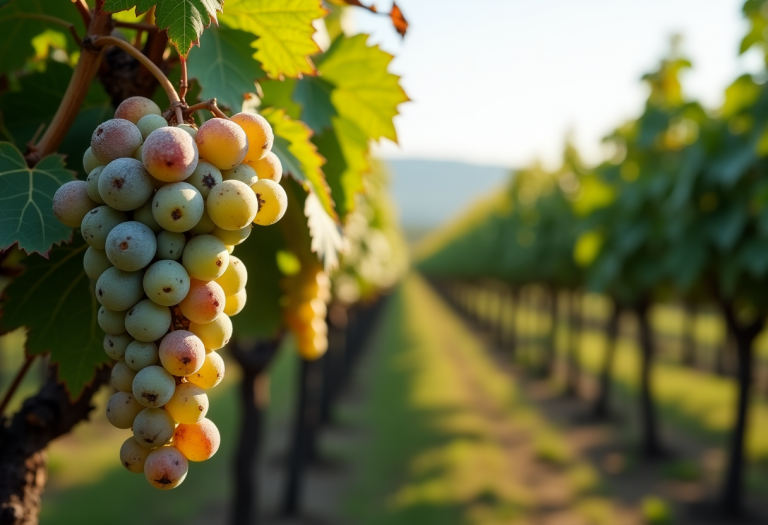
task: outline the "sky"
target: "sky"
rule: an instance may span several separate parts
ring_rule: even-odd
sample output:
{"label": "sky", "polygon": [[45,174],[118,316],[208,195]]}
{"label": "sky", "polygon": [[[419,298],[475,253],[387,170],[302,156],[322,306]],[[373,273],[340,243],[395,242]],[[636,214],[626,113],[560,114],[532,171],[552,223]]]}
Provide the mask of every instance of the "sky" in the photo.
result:
{"label": "sky", "polygon": [[[385,18],[354,8],[351,23],[355,30],[371,34],[370,41],[396,55],[390,70],[402,76],[402,83],[413,102],[401,106],[401,115],[395,119],[400,144],[384,143],[377,150],[382,157],[454,160],[486,165],[521,167],[538,158],[553,167],[559,162],[564,139],[570,132],[587,161],[597,163],[604,157],[600,139],[617,126],[641,112],[647,93],[639,78],[654,69],[669,48],[672,34],[682,34],[684,54],[693,62],[693,69],[683,78],[688,94],[715,109],[722,101],[723,89],[741,73],[761,69],[761,57],[754,53],[738,57],[738,45],[747,28],[741,12],[742,0],[474,0],[397,0],[411,27],[402,41]],[[388,10],[392,0],[375,0],[380,11]]]}

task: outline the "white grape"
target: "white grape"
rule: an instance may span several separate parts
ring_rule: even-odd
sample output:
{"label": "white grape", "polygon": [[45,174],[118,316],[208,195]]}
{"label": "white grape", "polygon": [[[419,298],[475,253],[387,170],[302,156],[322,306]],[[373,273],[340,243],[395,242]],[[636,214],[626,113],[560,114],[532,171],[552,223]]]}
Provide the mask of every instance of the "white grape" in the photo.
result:
{"label": "white grape", "polygon": [[162,127],[168,126],[168,122],[161,115],[149,114],[140,118],[136,125],[141,133],[143,139],[146,139],[151,132]]}
{"label": "white grape", "polygon": [[159,408],[146,408],[137,415],[134,421],[133,426],[134,437],[137,443],[148,448],[154,448],[162,446],[171,442],[175,429],[175,422],[171,416],[164,410]]}
{"label": "white grape", "polygon": [[105,203],[118,210],[128,211],[137,209],[150,199],[154,190],[152,179],[141,162],[131,158],[117,158],[104,167],[99,176],[98,185],[99,193]]}
{"label": "white grape", "polygon": [[115,363],[112,369],[111,376],[111,380],[114,387],[123,392],[132,392],[132,384],[137,372],[129,367],[123,359]]}
{"label": "white grape", "polygon": [[183,233],[175,232],[170,232],[166,230],[162,230],[157,236],[157,251],[156,255],[158,259],[173,260],[178,260],[182,255],[186,242],[186,238]]}
{"label": "white grape", "polygon": [[125,351],[124,357],[126,364],[134,370],[138,371],[149,366],[154,365],[158,363],[158,346],[153,342],[132,341],[127,347]]}
{"label": "white grape", "polygon": [[97,280],[104,271],[113,266],[106,255],[104,250],[89,246],[84,255],[83,264],[86,275],[93,280]]}
{"label": "white grape", "polygon": [[162,231],[162,229],[155,219],[152,213],[152,201],[150,200],[133,212],[133,220],[142,223],[148,227],[156,234]]}
{"label": "white grape", "polygon": [[203,198],[207,198],[212,188],[217,184],[222,182],[223,180],[222,172],[216,167],[214,165],[204,161],[200,161],[192,175],[185,181],[188,183],[193,185],[201,194]]}
{"label": "white grape", "polygon": [[128,221],[118,225],[111,230],[106,240],[105,249],[108,259],[118,268],[125,271],[137,271],[148,265],[155,256],[157,244],[155,235],[149,227],[137,221]]}
{"label": "white grape", "polygon": [[127,311],[125,318],[126,329],[129,334],[137,340],[144,342],[151,342],[161,339],[168,331],[170,327],[172,319],[171,313],[168,307],[159,305],[148,299],[143,299]]}
{"label": "white grape", "polygon": [[169,231],[176,232],[184,232],[190,230],[201,220],[205,207],[205,202],[199,191],[193,185],[183,182],[178,182],[165,185],[157,191],[152,201],[152,209],[155,219],[160,226]]}
{"label": "white grape", "polygon": [[133,382],[132,388],[133,394],[137,401],[147,407],[157,408],[163,406],[173,397],[176,385],[173,376],[160,366],[153,365],[144,368],[138,372]]}
{"label": "white grape", "polygon": [[125,311],[113,311],[101,306],[99,310],[97,318],[99,325],[106,334],[116,335],[126,333],[125,322]]}
{"label": "white grape", "polygon": [[111,267],[103,272],[97,281],[96,286],[96,295],[97,299],[102,305],[111,310],[118,311],[127,310],[138,302],[144,294],[142,284],[143,276],[143,272],[126,272],[115,267]]}
{"label": "white grape", "polygon": [[122,445],[120,451],[120,460],[125,468],[134,473],[143,473],[145,461],[151,450],[137,443],[133,437],[129,437]]}
{"label": "white grape", "polygon": [[106,334],[103,343],[103,347],[108,356],[115,360],[119,360],[123,358],[128,345],[134,340],[126,332],[121,334]]}
{"label": "white grape", "polygon": [[103,169],[103,166],[97,166],[89,173],[86,179],[86,190],[90,198],[95,202],[99,204],[104,204],[104,201],[99,193],[98,189],[98,185],[99,177]]}
{"label": "white grape", "polygon": [[126,221],[128,217],[122,212],[105,205],[94,208],[87,213],[82,220],[81,227],[81,234],[84,240],[91,246],[98,249],[103,250],[105,247],[107,236],[114,227]]}
{"label": "white grape", "polygon": [[221,276],[227,269],[229,262],[229,255],[223,242],[217,236],[207,235],[198,235],[189,240],[187,243],[182,256],[182,263],[191,278],[197,279],[203,281],[209,281],[214,280]]}
{"label": "white grape", "polygon": [[190,278],[185,269],[182,265],[175,261],[169,260],[161,260],[152,264],[145,272],[143,282],[144,291],[149,299],[162,306],[171,306],[179,304],[186,296],[189,291],[190,285]]}
{"label": "white grape", "polygon": [[127,429],[131,427],[135,418],[145,407],[137,402],[131,393],[123,392],[117,392],[112,395],[107,404],[106,413],[107,420],[116,428]]}

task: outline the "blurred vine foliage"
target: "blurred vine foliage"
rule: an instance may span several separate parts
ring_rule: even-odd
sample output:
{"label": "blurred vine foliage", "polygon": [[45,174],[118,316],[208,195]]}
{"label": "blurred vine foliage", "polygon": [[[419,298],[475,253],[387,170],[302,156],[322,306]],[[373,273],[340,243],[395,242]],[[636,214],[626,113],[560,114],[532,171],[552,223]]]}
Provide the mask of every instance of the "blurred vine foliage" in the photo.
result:
{"label": "blurred vine foliage", "polygon": [[[338,265],[339,251],[345,243],[345,229],[359,229],[360,216],[377,220],[384,215],[372,194],[361,200],[361,191],[377,188],[378,174],[368,181],[371,168],[370,143],[384,139],[398,140],[392,120],[408,97],[389,68],[392,56],[368,42],[366,34],[348,35],[341,30],[340,17],[348,2],[339,0],[325,5],[319,0],[242,0],[187,2],[183,13],[177,10],[179,3],[171,0],[89,0],[95,16],[108,16],[111,34],[134,44],[178,85],[182,63],[187,65],[189,88],[186,98],[190,105],[216,96],[224,112],[257,111],[269,120],[276,134],[274,149],[287,174],[282,183],[290,196],[289,211],[279,227],[258,229],[237,251],[250,270],[247,309],[234,319],[236,335],[271,338],[282,330],[279,253],[291,253],[303,265],[319,259],[328,271]],[[77,177],[84,180],[81,160],[95,126],[112,117],[115,105],[130,95],[152,96],[165,109],[170,102],[132,58],[116,49],[106,49],[95,79],[87,85],[77,116],[60,145],[37,163],[28,162],[42,132],[52,123],[82,54],[79,39],[88,44],[88,30],[74,2],[7,0],[0,3],[0,41],[7,52],[0,53],[0,225],[0,245],[3,273],[12,276],[0,300],[0,334],[26,326],[28,355],[47,354],[74,400],[92,380],[97,369],[108,362],[96,320],[97,306],[79,262],[86,246],[72,230],[58,223],[51,212],[52,196],[60,184]],[[398,8],[390,18],[401,33],[408,27]],[[331,44],[321,49],[314,38],[317,26]]]}

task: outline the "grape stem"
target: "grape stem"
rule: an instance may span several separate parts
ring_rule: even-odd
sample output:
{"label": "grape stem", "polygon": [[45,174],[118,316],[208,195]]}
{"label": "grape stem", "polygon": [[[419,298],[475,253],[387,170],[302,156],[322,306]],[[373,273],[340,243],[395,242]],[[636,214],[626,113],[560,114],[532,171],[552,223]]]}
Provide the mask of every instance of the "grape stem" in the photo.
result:
{"label": "grape stem", "polygon": [[12,398],[35,359],[38,355],[31,355],[26,357],[24,362],[14,378],[8,390],[0,403],[0,418],[10,402]]}
{"label": "grape stem", "polygon": [[229,117],[220,110],[217,105],[217,98],[212,98],[205,101],[186,107],[184,110],[185,117],[186,116],[190,115],[196,111],[204,109],[210,111],[214,115],[219,118],[229,119]]}
{"label": "grape stem", "polygon": [[180,64],[181,76],[179,84],[179,95],[182,102],[185,102],[185,97],[187,93],[188,89],[187,63],[185,57],[180,57]]}
{"label": "grape stem", "polygon": [[181,100],[173,85],[159,67],[155,64],[139,50],[129,43],[118,38],[107,36],[98,36],[90,39],[90,45],[98,49],[110,45],[120,48],[135,58],[151,72],[165,91],[171,103],[171,106],[174,110],[178,125],[183,123],[183,117]]}
{"label": "grape stem", "polygon": [[86,27],[89,27],[92,19],[90,10],[84,0],[71,0],[77,9]]}
{"label": "grape stem", "polygon": [[79,47],[82,43],[82,39],[78,34],[74,25],[66,21],[49,15],[33,13],[16,13],[15,18],[34,19],[39,20],[59,25],[68,29],[71,34]]}
{"label": "grape stem", "polygon": [[115,19],[114,24],[115,27],[120,27],[130,29],[134,29],[140,32],[157,32],[158,28],[152,24],[137,22],[127,22],[116,20]]}

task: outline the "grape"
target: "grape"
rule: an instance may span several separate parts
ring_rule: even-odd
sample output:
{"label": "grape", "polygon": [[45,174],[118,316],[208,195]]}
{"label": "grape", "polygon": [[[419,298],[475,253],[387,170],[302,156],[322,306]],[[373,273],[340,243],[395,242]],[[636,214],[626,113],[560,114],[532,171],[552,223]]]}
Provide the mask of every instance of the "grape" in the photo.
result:
{"label": "grape", "polygon": [[265,157],[259,160],[246,162],[248,165],[256,171],[259,179],[270,179],[277,183],[279,183],[282,177],[283,171],[281,162],[274,152],[269,151]]}
{"label": "grape", "polygon": [[146,459],[151,450],[139,444],[133,437],[129,437],[122,445],[120,451],[120,461],[130,472],[137,473],[143,473]]}
{"label": "grape", "polygon": [[188,133],[192,138],[194,140],[196,140],[198,130],[194,127],[188,124],[182,124],[175,126],[179,129],[181,129]]}
{"label": "grape", "polygon": [[98,183],[100,175],[104,167],[102,166],[97,166],[89,173],[86,179],[86,191],[89,197],[95,202],[99,204],[104,204],[104,201],[99,193],[98,188]]}
{"label": "grape", "polygon": [[233,329],[231,319],[226,315],[221,313],[213,322],[202,324],[191,322],[188,330],[198,336],[207,350],[217,350],[225,346],[229,341],[232,335]]}
{"label": "grape", "polygon": [[188,472],[188,461],[180,451],[173,447],[168,446],[158,448],[151,451],[147,457],[144,466],[144,473],[147,480],[152,486],[161,490],[167,490],[175,488],[183,482]]}
{"label": "grape", "polygon": [[224,361],[217,352],[213,351],[207,354],[202,367],[195,373],[187,377],[189,382],[202,388],[207,390],[216,386],[223,380],[225,371]]}
{"label": "grape", "polygon": [[177,182],[185,180],[192,174],[198,164],[198,149],[196,143],[187,132],[176,127],[164,127],[151,132],[145,141],[142,156],[143,162],[150,174],[157,179],[166,182]]}
{"label": "grape", "polygon": [[240,230],[244,228],[250,223],[255,220],[259,207],[255,194],[247,185],[242,182],[234,180],[228,180],[216,185],[209,194],[207,202],[207,210],[215,225],[225,230]]}
{"label": "grape", "polygon": [[255,193],[258,201],[258,212],[253,222],[263,226],[274,224],[282,218],[287,208],[287,196],[284,189],[277,183],[269,179],[259,179],[252,187],[253,192]]}
{"label": "grape", "polygon": [[113,366],[111,374],[111,380],[114,387],[119,391],[131,393],[132,391],[132,384],[137,372],[128,366],[125,361],[120,360]]}
{"label": "grape", "polygon": [[123,358],[127,347],[133,340],[126,332],[121,334],[106,334],[103,343],[103,347],[108,356],[115,360],[119,360]]}
{"label": "grape", "polygon": [[223,182],[223,177],[221,172],[216,166],[204,161],[199,161],[197,166],[193,173],[186,181],[196,187],[203,197],[203,198],[207,198],[211,189],[217,184]]}
{"label": "grape", "polygon": [[234,245],[226,245],[227,252],[231,255],[234,251],[235,247]]}
{"label": "grape", "polygon": [[162,229],[154,218],[152,211],[152,201],[150,200],[133,212],[133,220],[141,223],[150,228],[154,234],[158,234]]}
{"label": "grape", "polygon": [[253,228],[252,224],[250,224],[241,230],[224,230],[218,227],[217,227],[210,233],[219,238],[227,246],[233,246],[238,245],[245,241],[249,236]]}
{"label": "grape", "polygon": [[148,114],[144,116],[137,122],[137,126],[141,133],[143,139],[146,140],[149,134],[157,129],[168,126],[168,122],[160,114]]}
{"label": "grape", "polygon": [[247,271],[245,266],[240,259],[234,256],[230,256],[228,265],[226,271],[215,280],[221,287],[227,297],[235,294],[246,287],[247,279]]}
{"label": "grape", "polygon": [[144,117],[148,115],[161,115],[161,110],[155,102],[147,98],[139,96],[134,96],[126,99],[120,103],[115,112],[115,119],[127,119],[136,125]]}
{"label": "grape", "polygon": [[205,418],[194,424],[181,424],[176,428],[173,439],[174,446],[190,461],[204,461],[211,458],[215,454],[219,447],[220,443],[220,435],[218,430],[214,423],[208,419]]}
{"label": "grape", "polygon": [[159,305],[148,299],[144,299],[140,301],[127,312],[125,319],[126,329],[130,335],[139,341],[146,342],[150,342],[158,340],[166,334],[171,325],[172,318],[171,313],[168,307]]}
{"label": "grape", "polygon": [[158,259],[173,260],[178,260],[181,256],[186,243],[186,239],[183,233],[175,232],[170,232],[166,230],[162,230],[157,236],[157,254]]}
{"label": "grape", "polygon": [[149,264],[156,254],[156,237],[149,227],[137,221],[128,221],[115,226],[108,235],[105,246],[106,255],[115,267],[128,272],[140,270]]}
{"label": "grape", "polygon": [[208,397],[203,389],[190,383],[182,383],[177,386],[172,398],[165,406],[166,411],[178,422],[184,424],[190,424],[195,423],[204,418],[207,413],[209,405]]}
{"label": "grape", "polygon": [[233,295],[226,297],[226,304],[224,310],[225,314],[231,317],[241,312],[244,307],[246,303],[247,298],[245,288],[239,292]]}
{"label": "grape", "polygon": [[84,170],[86,174],[90,174],[94,168],[101,166],[103,166],[107,163],[102,162],[96,158],[93,154],[91,147],[89,147],[85,152],[83,158],[83,164]]}
{"label": "grape", "polygon": [[231,169],[242,162],[248,150],[248,139],[242,128],[228,119],[218,118],[213,118],[204,123],[198,130],[196,141],[201,157],[221,170]]}
{"label": "grape", "polygon": [[165,229],[172,232],[185,232],[195,226],[200,220],[205,209],[205,202],[199,191],[193,186],[184,182],[178,182],[164,186],[157,191],[153,199],[153,215],[158,224]]}
{"label": "grape", "polygon": [[190,278],[183,266],[175,261],[169,260],[161,260],[154,263],[146,270],[143,281],[144,291],[150,299],[159,305],[166,306],[171,306],[179,304],[186,296],[189,290],[190,284]]}
{"label": "grape", "polygon": [[159,346],[159,358],[162,365],[168,372],[176,376],[185,376],[195,373],[202,365],[205,358],[205,348],[201,340],[191,332],[184,330],[177,330],[166,335],[161,342]]}
{"label": "grape", "polygon": [[106,206],[100,206],[89,211],[82,220],[81,225],[81,234],[85,241],[92,247],[101,250],[105,250],[106,240],[108,235],[113,228],[127,220],[126,215],[122,212],[105,205]]}
{"label": "grape", "polygon": [[[131,157],[132,158],[141,162],[143,162],[143,145],[142,143],[135,151]],[[158,185],[154,183],[157,182],[162,182],[152,177],[153,185],[157,190]]]}
{"label": "grape", "polygon": [[220,285],[214,281],[206,282],[192,279],[190,285],[190,290],[184,300],[179,304],[182,314],[191,321],[201,324],[209,323],[216,319],[222,312],[224,308],[226,297]]}
{"label": "grape", "polygon": [[126,392],[117,392],[110,397],[107,405],[106,412],[106,416],[108,420],[114,427],[122,429],[127,429],[131,427],[135,417],[145,408],[135,400],[134,396]]}
{"label": "grape", "polygon": [[79,227],[86,215],[99,205],[89,197],[87,190],[87,183],[84,181],[74,180],[64,184],[55,192],[52,205],[54,214],[58,220],[67,226],[73,228]]}
{"label": "grape", "polygon": [[132,388],[133,394],[137,401],[146,407],[157,408],[166,404],[173,397],[176,385],[174,378],[162,366],[152,365],[139,370],[133,382]]}
{"label": "grape", "polygon": [[249,148],[244,160],[248,162],[262,159],[271,150],[274,139],[274,135],[271,127],[267,120],[260,115],[251,113],[239,113],[233,116],[229,119],[243,128],[248,138]]}
{"label": "grape", "polygon": [[244,163],[238,165],[231,169],[222,171],[223,180],[238,180],[249,186],[256,182],[259,178],[255,170],[250,166]]}
{"label": "grape", "polygon": [[133,425],[134,438],[138,444],[148,448],[155,448],[170,443],[175,431],[175,422],[171,416],[164,410],[160,408],[145,408],[135,418]]}
{"label": "grape", "polygon": [[209,215],[205,209],[200,220],[189,232],[192,235],[208,234],[214,230],[216,226],[211,220]]}
{"label": "grape", "polygon": [[126,211],[134,210],[140,207],[150,199],[154,190],[152,180],[142,163],[132,158],[119,158],[111,162],[104,167],[99,176],[98,185],[99,193],[106,204],[117,210]]}
{"label": "grape", "polygon": [[125,311],[113,311],[101,306],[97,317],[99,325],[106,334],[117,335],[126,333],[125,322]]}
{"label": "grape", "polygon": [[86,275],[93,280],[97,280],[100,275],[108,268],[113,266],[107,257],[105,251],[89,246],[84,254],[83,263]]}
{"label": "grape", "polygon": [[127,347],[125,351],[124,357],[126,364],[134,370],[138,371],[149,366],[154,365],[158,362],[158,346],[153,342],[132,341]]}
{"label": "grape", "polygon": [[224,244],[219,238],[212,235],[197,235],[189,240],[186,244],[182,257],[182,263],[191,278],[203,281],[210,281],[216,279],[224,274],[229,264],[229,255]]}
{"label": "grape", "polygon": [[102,163],[107,164],[117,159],[125,157],[131,157],[137,148],[141,145],[142,141],[141,133],[134,123],[128,120],[116,118],[116,119],[108,120],[97,127],[92,136],[91,145],[92,154]]}

